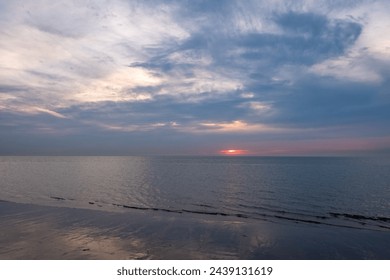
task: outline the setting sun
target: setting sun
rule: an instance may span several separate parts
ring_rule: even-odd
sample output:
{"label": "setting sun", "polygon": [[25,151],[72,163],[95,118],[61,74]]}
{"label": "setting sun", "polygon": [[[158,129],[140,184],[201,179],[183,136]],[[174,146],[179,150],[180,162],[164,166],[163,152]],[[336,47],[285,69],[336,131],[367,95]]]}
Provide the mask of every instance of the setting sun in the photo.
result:
{"label": "setting sun", "polygon": [[221,149],[220,154],[227,155],[242,155],[247,154],[248,151],[247,150],[233,149],[230,149],[226,150],[222,150]]}

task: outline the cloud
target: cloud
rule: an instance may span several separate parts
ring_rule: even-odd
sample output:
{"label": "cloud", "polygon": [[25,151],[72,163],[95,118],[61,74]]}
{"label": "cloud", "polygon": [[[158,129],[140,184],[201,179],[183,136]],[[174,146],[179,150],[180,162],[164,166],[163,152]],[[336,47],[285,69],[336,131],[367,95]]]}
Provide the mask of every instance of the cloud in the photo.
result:
{"label": "cloud", "polygon": [[[159,46],[164,49],[164,42],[185,38],[186,34],[174,23],[169,20],[168,12],[154,14],[152,10],[142,5],[132,5],[118,0],[110,6],[100,1],[93,5],[81,2],[76,3],[64,1],[46,2],[42,1],[39,3],[27,2],[22,5],[15,4],[9,6],[7,12],[15,14],[16,18],[14,25],[6,25],[7,29],[2,39],[0,55],[2,59],[1,67],[7,71],[2,71],[1,80],[6,82],[10,85],[21,84],[33,91],[40,92],[33,95],[42,102],[46,102],[48,95],[59,103],[69,104],[68,100],[72,100],[72,94],[79,101],[77,97],[93,90],[97,96],[96,101],[117,100],[117,95],[126,90],[141,85],[148,85],[156,83],[157,77],[152,77],[144,70],[137,68],[127,68],[128,64],[143,59],[149,55],[148,47],[151,53],[158,51]],[[93,102],[95,98],[91,97],[86,102]],[[20,98],[26,100],[27,96]]]}
{"label": "cloud", "polygon": [[[39,131],[43,135],[67,135],[76,142],[85,133],[98,137],[107,132],[126,140],[129,135],[139,135],[138,146],[151,132],[155,139],[172,136],[184,146],[191,142],[188,137],[203,137],[201,143],[238,139],[296,139],[302,136],[322,138],[331,135],[342,138],[357,137],[388,133],[390,99],[388,94],[390,61],[389,37],[386,31],[390,26],[388,14],[390,6],[386,1],[277,1],[270,3],[262,1],[123,1],[52,1],[41,0],[4,2],[0,6],[0,108],[2,133],[14,137]],[[352,128],[340,131],[339,126]],[[158,147],[159,140],[151,141]]]}
{"label": "cloud", "polygon": [[262,124],[257,123],[253,124],[247,123],[241,120],[235,120],[231,122],[223,122],[213,123],[209,122],[205,123],[201,123],[197,125],[192,127],[190,125],[186,125],[185,130],[193,133],[243,133],[245,134],[250,133],[255,133],[275,131],[281,130],[282,129],[275,128]]}

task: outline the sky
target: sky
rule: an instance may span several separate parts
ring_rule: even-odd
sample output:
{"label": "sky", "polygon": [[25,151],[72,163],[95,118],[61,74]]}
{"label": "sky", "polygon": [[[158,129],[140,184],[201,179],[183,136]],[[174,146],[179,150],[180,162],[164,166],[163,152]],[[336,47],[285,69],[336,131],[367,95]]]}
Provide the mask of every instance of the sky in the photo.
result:
{"label": "sky", "polygon": [[307,0],[303,1],[237,1],[231,0],[193,1],[65,0],[0,0],[0,155],[270,155],[357,155],[390,154],[390,1]]}

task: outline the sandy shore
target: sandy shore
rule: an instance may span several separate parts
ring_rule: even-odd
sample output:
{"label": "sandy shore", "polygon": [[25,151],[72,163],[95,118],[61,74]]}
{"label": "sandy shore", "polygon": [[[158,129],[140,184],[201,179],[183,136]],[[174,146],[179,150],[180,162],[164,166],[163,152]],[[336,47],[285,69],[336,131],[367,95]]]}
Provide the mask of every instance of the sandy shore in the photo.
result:
{"label": "sandy shore", "polygon": [[296,223],[275,223],[228,217],[219,217],[199,215],[187,213],[159,213],[147,211],[131,210],[125,213],[118,213],[80,209],[31,205],[8,202],[0,202],[0,259],[390,259],[390,231],[380,231],[362,230]]}

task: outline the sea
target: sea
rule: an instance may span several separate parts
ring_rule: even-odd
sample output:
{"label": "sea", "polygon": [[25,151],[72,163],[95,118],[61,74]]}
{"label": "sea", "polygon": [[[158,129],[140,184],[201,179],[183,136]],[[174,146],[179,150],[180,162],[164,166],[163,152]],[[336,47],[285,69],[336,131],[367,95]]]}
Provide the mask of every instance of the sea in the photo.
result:
{"label": "sea", "polygon": [[390,231],[390,158],[378,157],[278,157],[198,156],[158,156],[154,157],[122,156],[17,156],[13,157],[0,157],[0,200],[21,203],[62,207],[95,209],[112,212],[140,211],[144,212],[153,211],[184,215],[190,213],[206,218],[210,216],[234,217],[240,220],[259,220],[277,223],[316,224],[332,227],[341,227],[382,231]]}

